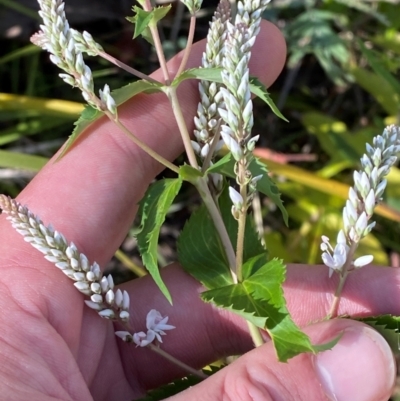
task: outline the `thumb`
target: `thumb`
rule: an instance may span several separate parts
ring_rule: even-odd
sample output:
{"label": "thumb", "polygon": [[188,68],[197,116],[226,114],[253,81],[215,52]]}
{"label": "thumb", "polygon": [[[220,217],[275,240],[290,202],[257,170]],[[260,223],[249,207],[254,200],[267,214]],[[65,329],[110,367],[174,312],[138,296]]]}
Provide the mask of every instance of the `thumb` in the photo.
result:
{"label": "thumb", "polygon": [[341,334],[343,334],[338,343],[333,349],[315,355],[303,354],[292,359],[287,363],[281,363],[277,361],[271,342],[246,354],[230,365],[203,382],[167,400],[172,401],[190,400],[213,401],[221,400],[242,401],[268,400],[275,401],[317,401],[324,400],[347,401],[386,401],[390,398],[396,377],[394,358],[389,346],[380,334],[371,328],[359,322],[348,320],[333,320],[312,325],[305,330],[314,343],[324,343]]}

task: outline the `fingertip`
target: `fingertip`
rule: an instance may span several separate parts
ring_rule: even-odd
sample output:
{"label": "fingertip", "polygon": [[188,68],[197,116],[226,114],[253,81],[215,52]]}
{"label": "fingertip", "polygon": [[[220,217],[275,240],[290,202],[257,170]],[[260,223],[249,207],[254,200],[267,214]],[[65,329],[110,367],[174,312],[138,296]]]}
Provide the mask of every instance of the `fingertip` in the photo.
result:
{"label": "fingertip", "polygon": [[285,64],[287,51],[285,39],[282,33],[277,26],[266,20],[262,20],[260,31],[252,50],[252,56],[250,62],[250,70],[252,75],[256,76],[268,87],[275,81],[281,72]]}

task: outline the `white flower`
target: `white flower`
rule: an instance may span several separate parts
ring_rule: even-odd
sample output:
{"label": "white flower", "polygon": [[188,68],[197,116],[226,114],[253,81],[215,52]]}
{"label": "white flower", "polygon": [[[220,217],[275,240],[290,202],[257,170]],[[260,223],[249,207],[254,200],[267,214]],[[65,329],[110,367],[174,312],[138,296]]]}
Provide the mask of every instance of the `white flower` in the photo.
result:
{"label": "white flower", "polygon": [[133,341],[137,346],[144,347],[150,344],[156,339],[160,342],[162,342],[162,335],[166,335],[165,331],[174,329],[176,327],[171,325],[167,324],[169,317],[164,317],[156,310],[152,309],[147,315],[146,320],[147,333],[141,332],[135,333],[133,336]]}
{"label": "white flower", "polygon": [[329,277],[331,277],[334,270],[339,271],[341,270],[345,263],[347,258],[347,254],[349,250],[344,234],[340,229],[337,240],[337,244],[334,249],[332,247],[329,242],[329,238],[325,236],[322,236],[322,241],[321,248],[324,252],[322,254],[322,259],[324,264],[329,267]]}

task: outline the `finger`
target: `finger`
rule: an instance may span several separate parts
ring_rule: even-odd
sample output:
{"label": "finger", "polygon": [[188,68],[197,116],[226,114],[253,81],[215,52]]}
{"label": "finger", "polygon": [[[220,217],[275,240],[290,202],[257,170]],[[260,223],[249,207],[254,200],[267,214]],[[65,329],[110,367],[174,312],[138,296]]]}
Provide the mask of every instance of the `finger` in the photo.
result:
{"label": "finger", "polygon": [[[50,222],[91,259],[103,263],[110,258],[123,239],[133,219],[137,203],[142,196],[150,181],[160,170],[161,166],[136,146],[112,123],[103,118],[92,126],[75,147],[59,162],[50,162],[35,178],[19,197],[20,202],[26,204],[47,223]],[[135,97],[120,107],[119,112],[120,119],[134,134],[167,159],[172,160],[182,152],[182,142],[166,96],[162,94],[142,95]],[[264,22],[258,40],[255,45],[251,62],[251,73],[258,76],[267,85],[273,82],[283,67],[285,56],[285,45],[281,34],[274,25]],[[198,102],[198,90],[196,81],[185,81],[178,90],[183,111],[187,119],[188,125],[193,129],[193,118]],[[204,45],[203,41],[194,46],[189,62],[189,66],[199,66]],[[169,62],[169,71],[177,71],[182,54]],[[160,71],[153,76],[160,77]]]}
{"label": "finger", "polygon": [[[168,333],[163,343],[162,348],[191,366],[200,368],[224,356],[245,353],[253,347],[245,320],[236,315],[202,302],[199,295],[204,289],[198,282],[176,265],[163,269],[163,278],[171,292],[174,304],[170,305],[151,278],[147,277],[126,284],[122,287],[130,292],[132,303],[135,307],[132,316],[132,325],[136,331],[146,330],[145,323],[146,315],[149,310],[155,308],[164,316],[169,316],[169,323],[177,327]],[[390,313],[394,315],[400,315],[400,269],[369,266],[350,274],[343,291],[339,312],[354,317],[359,317]],[[285,296],[289,310],[295,322],[302,327],[306,327],[309,323],[323,320],[329,311],[337,283],[336,277],[328,278],[327,266],[313,266],[289,265],[287,281],[284,285]],[[127,367],[134,370],[126,375],[132,377],[137,361],[140,361],[139,376],[142,371],[144,376],[139,380],[145,388],[154,388],[185,373],[146,349],[133,348],[122,342],[119,345]],[[150,370],[152,375],[146,375]]]}
{"label": "finger", "polygon": [[168,400],[173,401],[187,400],[216,401],[220,400],[245,401],[261,400],[284,401],[334,400],[339,401],[385,401],[390,397],[396,379],[394,358],[386,341],[374,330],[358,322],[343,320],[334,320],[313,325],[305,330],[315,343],[324,343],[342,334],[338,344],[331,350],[315,355],[303,354],[292,359],[286,364],[277,362],[274,350],[270,343],[256,349],[241,357],[235,362],[203,382]]}

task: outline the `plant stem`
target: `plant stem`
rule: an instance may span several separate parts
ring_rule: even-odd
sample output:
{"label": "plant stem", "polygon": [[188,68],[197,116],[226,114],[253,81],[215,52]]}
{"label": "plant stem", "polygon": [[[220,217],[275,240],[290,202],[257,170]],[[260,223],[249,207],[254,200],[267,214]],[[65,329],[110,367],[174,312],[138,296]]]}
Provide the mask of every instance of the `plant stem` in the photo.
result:
{"label": "plant stem", "polygon": [[220,119],[216,127],[215,134],[213,139],[208,153],[206,157],[203,162],[202,168],[202,172],[205,173],[205,172],[208,168],[210,166],[211,160],[214,154],[215,150],[220,138],[220,131],[221,121]]}
{"label": "plant stem", "polygon": [[244,241],[246,221],[247,215],[248,206],[247,195],[247,185],[245,182],[246,164],[246,160],[242,159],[237,163],[238,167],[238,181],[240,184],[240,193],[244,202],[243,206],[240,212],[238,220],[238,230],[236,250],[236,270],[239,282],[243,281],[242,272],[243,259],[244,245]]}
{"label": "plant stem", "polygon": [[129,269],[133,272],[139,277],[143,277],[143,276],[147,275],[147,271],[142,267],[135,264],[125,253],[120,250],[117,250],[114,256],[121,262]]}
{"label": "plant stem", "polygon": [[234,250],[223,220],[218,208],[212,196],[207,183],[206,178],[202,178],[197,181],[196,187],[203,201],[208,210],[221,239],[228,261],[230,270],[234,283],[238,283],[236,272],[236,258]]}
{"label": "plant stem", "polygon": [[182,73],[186,66],[191,50],[193,42],[194,35],[196,23],[196,16],[192,15],[190,20],[190,24],[187,42],[185,50],[180,66],[176,75],[177,76],[178,76]]}
{"label": "plant stem", "polygon": [[195,369],[177,359],[165,351],[153,344],[149,344],[147,347],[153,351],[166,359],[177,366],[194,375],[203,380],[208,378],[208,376],[201,371]]}
{"label": "plant stem", "polygon": [[159,84],[159,81],[158,81],[143,73],[129,66],[117,59],[105,52],[99,52],[98,55],[103,58],[122,69],[144,80],[155,83]]}
{"label": "plant stem", "polygon": [[347,277],[350,273],[349,268],[352,262],[355,251],[359,243],[353,242],[350,247],[347,257],[346,262],[341,271],[340,276],[339,283],[336,289],[331,307],[327,316],[327,319],[331,319],[337,317],[338,310],[341,298],[341,294],[346,281]]}
{"label": "plant stem", "polygon": [[[150,24],[149,26],[150,30],[154,43],[157,55],[164,77],[165,83],[167,86],[171,83],[168,69],[160,38],[159,33],[157,27]],[[152,11],[152,6],[149,0],[145,0],[143,7],[144,10],[149,12]]]}
{"label": "plant stem", "polygon": [[119,121],[118,117],[115,117],[110,113],[106,111],[105,113],[109,119],[115,123],[134,143],[149,155],[156,160],[166,167],[178,174],[179,174],[179,168],[156,152],[143,142],[137,137],[127,128]]}
{"label": "plant stem", "polygon": [[170,101],[172,108],[183,142],[188,159],[191,166],[197,169],[200,169],[192,146],[190,137],[182,111],[176,91],[176,88],[169,86],[165,91]]}
{"label": "plant stem", "polygon": [[255,346],[258,347],[264,344],[265,342],[261,334],[260,330],[257,326],[250,322],[251,321],[246,320],[248,326],[249,332],[251,336]]}

